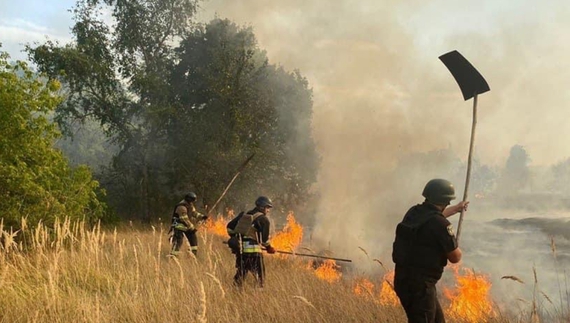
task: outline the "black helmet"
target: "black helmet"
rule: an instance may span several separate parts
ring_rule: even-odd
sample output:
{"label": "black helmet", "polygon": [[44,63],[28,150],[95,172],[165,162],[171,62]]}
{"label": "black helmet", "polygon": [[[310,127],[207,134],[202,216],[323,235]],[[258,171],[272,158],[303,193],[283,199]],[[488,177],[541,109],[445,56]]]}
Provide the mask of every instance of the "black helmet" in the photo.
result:
{"label": "black helmet", "polygon": [[455,190],[453,184],[447,180],[443,179],[432,179],[426,184],[422,194],[429,202],[440,205],[448,205],[450,201],[456,198],[455,194]]}
{"label": "black helmet", "polygon": [[189,193],[185,195],[184,200],[188,202],[192,202],[196,201],[197,197],[197,195],[193,192],[189,192]]}
{"label": "black helmet", "polygon": [[259,207],[273,207],[273,203],[272,202],[268,197],[264,196],[261,196],[257,198],[255,202],[255,205]]}

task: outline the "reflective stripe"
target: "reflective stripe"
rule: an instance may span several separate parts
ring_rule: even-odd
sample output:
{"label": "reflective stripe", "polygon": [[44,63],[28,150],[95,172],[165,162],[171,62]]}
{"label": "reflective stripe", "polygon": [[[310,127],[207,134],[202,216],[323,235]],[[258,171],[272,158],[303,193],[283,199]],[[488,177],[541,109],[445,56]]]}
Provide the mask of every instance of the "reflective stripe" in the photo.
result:
{"label": "reflective stripe", "polygon": [[227,228],[227,231],[228,235],[233,235],[237,233],[233,230],[233,229]]}
{"label": "reflective stripe", "polygon": [[198,250],[198,246],[191,246],[191,250]]}
{"label": "reflective stripe", "polygon": [[185,225],[181,223],[179,223],[175,225],[174,228],[181,231],[187,231],[188,229],[189,228]]}
{"label": "reflective stripe", "polygon": [[243,253],[261,253],[262,251],[261,247],[259,244],[255,244],[248,241],[244,241],[242,245],[243,245]]}

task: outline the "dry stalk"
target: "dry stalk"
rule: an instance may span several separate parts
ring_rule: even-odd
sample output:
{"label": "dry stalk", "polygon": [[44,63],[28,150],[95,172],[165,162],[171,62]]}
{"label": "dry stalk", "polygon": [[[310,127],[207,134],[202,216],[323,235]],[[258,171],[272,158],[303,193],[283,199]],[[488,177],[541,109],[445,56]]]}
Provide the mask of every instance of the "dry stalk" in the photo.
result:
{"label": "dry stalk", "polygon": [[384,265],[380,260],[375,258],[375,259],[372,260],[376,262],[386,271],[388,271],[386,267]]}
{"label": "dry stalk", "polygon": [[363,248],[359,246],[358,247],[369,259],[369,255],[367,251]]}
{"label": "dry stalk", "polygon": [[296,299],[300,300],[307,305],[316,310],[315,306],[304,297],[300,296],[293,296],[294,299]]}
{"label": "dry stalk", "polygon": [[502,276],[501,279],[506,279],[513,280],[522,284],[525,284],[523,280],[515,276],[510,275],[508,276]]}
{"label": "dry stalk", "polygon": [[218,278],[214,275],[210,273],[206,273],[206,275],[213,279],[214,281],[218,286],[221,292],[222,296],[222,298],[224,298],[226,294],[221,283]]}
{"label": "dry stalk", "polygon": [[206,323],[207,321],[206,314],[207,308],[206,295],[203,282],[200,282],[200,310],[197,316],[197,322],[202,323]]}

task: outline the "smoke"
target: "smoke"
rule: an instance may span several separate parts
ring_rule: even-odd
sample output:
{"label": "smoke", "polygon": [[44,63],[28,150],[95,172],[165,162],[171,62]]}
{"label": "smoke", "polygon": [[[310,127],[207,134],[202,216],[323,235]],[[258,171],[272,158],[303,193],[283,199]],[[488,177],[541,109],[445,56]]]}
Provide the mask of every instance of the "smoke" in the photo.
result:
{"label": "smoke", "polygon": [[[355,253],[359,245],[376,257],[388,261],[395,226],[409,206],[422,201],[420,193],[427,180],[434,177],[448,178],[455,182],[459,197],[463,191],[464,175],[453,172],[467,158],[471,121],[471,101],[463,102],[460,91],[451,75],[437,57],[456,48],[484,75],[492,90],[480,96],[475,156],[484,164],[503,166],[513,144],[523,145],[532,158],[533,166],[549,165],[570,157],[570,146],[561,139],[570,136],[570,127],[566,126],[570,93],[564,88],[570,74],[567,57],[570,41],[568,16],[570,4],[564,1],[477,1],[473,0],[454,3],[442,0],[422,1],[325,1],[212,0],[204,4],[202,19],[210,19],[215,14],[252,26],[262,48],[266,49],[271,62],[281,64],[287,69],[299,69],[308,79],[314,91],[313,135],[322,158],[316,190],[321,197],[317,210],[313,238],[341,253]],[[467,233],[463,247],[474,251],[488,233],[477,228],[477,216],[496,218],[498,213],[489,214],[474,201],[467,216],[474,219],[470,224],[479,237]],[[478,269],[496,274],[514,274],[523,269],[530,272],[532,264],[526,255],[520,262],[481,262]],[[533,241],[518,239],[516,243],[503,243],[501,254],[514,253]],[[471,266],[481,257],[470,258],[467,252],[465,263]],[[548,240],[544,232],[536,232],[544,241]]]}

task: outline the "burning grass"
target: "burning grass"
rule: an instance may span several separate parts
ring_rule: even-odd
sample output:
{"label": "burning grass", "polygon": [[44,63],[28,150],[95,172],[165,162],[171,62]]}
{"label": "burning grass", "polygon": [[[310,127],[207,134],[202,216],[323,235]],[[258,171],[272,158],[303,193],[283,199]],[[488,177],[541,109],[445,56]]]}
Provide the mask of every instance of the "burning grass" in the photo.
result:
{"label": "burning grass", "polygon": [[[143,229],[127,228],[109,231],[99,227],[87,228],[85,223],[57,222],[54,228],[39,227],[26,229],[22,232],[9,232],[0,227],[3,238],[0,247],[0,285],[2,292],[0,311],[4,322],[173,322],[191,320],[201,322],[293,322],[406,322],[405,317],[393,289],[393,272],[388,272],[380,279],[357,278],[341,274],[333,260],[313,263],[309,268],[305,259],[291,257],[285,258],[273,256],[266,257],[267,283],[263,290],[256,289],[250,276],[243,290],[233,288],[234,260],[228,249],[221,244],[222,238],[209,230],[200,232],[200,250],[197,259],[188,251],[178,258],[167,258],[169,247],[165,231],[160,228]],[[490,285],[485,277],[466,270],[456,271],[457,287],[446,291],[448,322],[526,322],[527,320],[492,318],[494,310],[488,296]],[[258,298],[259,302],[244,301]],[[209,228],[216,228],[216,222]]]}

